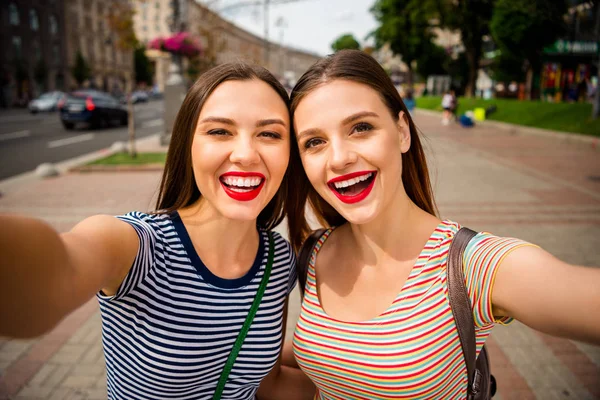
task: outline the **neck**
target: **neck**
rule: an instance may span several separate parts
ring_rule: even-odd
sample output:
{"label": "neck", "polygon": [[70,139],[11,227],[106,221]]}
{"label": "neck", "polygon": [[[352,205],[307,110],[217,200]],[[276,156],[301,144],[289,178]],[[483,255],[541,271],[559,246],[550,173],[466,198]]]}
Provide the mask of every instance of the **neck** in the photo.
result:
{"label": "neck", "polygon": [[184,222],[189,235],[203,261],[218,270],[221,266],[234,265],[245,262],[250,258],[254,258],[258,244],[258,234],[256,226],[256,219],[244,221],[229,219],[220,214],[202,198],[192,206],[179,210],[179,214]]}
{"label": "neck", "polygon": [[377,265],[391,260],[398,261],[410,261],[418,257],[431,234],[440,222],[438,218],[419,208],[406,194],[403,189],[389,204],[381,205],[382,212],[373,220],[363,224],[349,224],[352,239],[351,243],[366,264]]}

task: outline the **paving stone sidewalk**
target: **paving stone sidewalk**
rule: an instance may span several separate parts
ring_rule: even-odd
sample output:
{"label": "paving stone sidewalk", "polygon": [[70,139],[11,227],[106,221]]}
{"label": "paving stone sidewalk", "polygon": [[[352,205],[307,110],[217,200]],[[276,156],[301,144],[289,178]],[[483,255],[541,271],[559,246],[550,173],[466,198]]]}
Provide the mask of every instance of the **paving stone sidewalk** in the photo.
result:
{"label": "paving stone sidewalk", "polygon": [[[499,235],[514,236],[536,243],[566,262],[600,267],[600,152],[585,146],[539,136],[516,135],[499,129],[478,127],[467,129],[457,125],[442,126],[439,117],[419,113],[417,109],[416,122],[425,135],[424,141],[429,156],[431,173],[441,215],[476,229],[489,231]],[[92,299],[45,336],[34,340],[18,340],[0,339],[0,399],[106,399],[106,377],[101,345],[99,312],[96,300]],[[493,371],[498,379],[498,399],[600,399],[600,348],[567,340],[554,338],[534,331],[518,322],[505,327],[496,327],[489,341]],[[54,179],[30,181],[20,186],[13,186],[0,197],[0,212],[24,213],[44,219],[60,231],[65,231],[87,216],[100,213],[116,215],[130,211],[152,209],[161,172],[132,172],[70,173]],[[290,302],[287,336],[291,335],[299,309],[299,295],[295,291]],[[158,140],[146,144],[140,151],[159,151]],[[600,317],[597,310],[590,310],[590,317]]]}

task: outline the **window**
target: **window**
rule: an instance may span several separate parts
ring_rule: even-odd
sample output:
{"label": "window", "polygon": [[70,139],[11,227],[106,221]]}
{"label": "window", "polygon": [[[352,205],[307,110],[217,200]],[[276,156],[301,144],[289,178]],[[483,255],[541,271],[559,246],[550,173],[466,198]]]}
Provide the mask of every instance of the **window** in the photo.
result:
{"label": "window", "polygon": [[20,24],[20,20],[19,11],[15,3],[10,3],[9,6],[9,21],[10,25],[18,26]]}
{"label": "window", "polygon": [[58,32],[58,25],[56,17],[54,15],[50,15],[49,18],[49,30],[52,35],[56,35]]}
{"label": "window", "polygon": [[156,9],[160,9],[160,1],[156,1],[155,6]]}
{"label": "window", "polygon": [[29,15],[30,22],[30,26],[33,31],[38,31],[39,29],[39,21],[37,13],[34,9],[31,9]]}
{"label": "window", "polygon": [[53,61],[55,64],[59,64],[60,62],[60,50],[58,45],[56,44],[54,44],[52,48],[52,57]]}
{"label": "window", "polygon": [[13,36],[12,40],[12,44],[14,52],[15,55],[18,60],[22,57],[22,42],[20,37],[18,36]]}
{"label": "window", "polygon": [[38,61],[42,58],[42,53],[39,41],[36,39],[34,39],[32,43],[32,51],[34,56],[34,60],[37,62]]}

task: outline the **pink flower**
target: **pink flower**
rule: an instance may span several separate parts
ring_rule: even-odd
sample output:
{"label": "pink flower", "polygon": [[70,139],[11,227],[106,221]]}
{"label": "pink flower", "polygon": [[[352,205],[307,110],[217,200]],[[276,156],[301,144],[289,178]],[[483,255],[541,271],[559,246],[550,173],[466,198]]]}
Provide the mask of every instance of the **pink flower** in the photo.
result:
{"label": "pink flower", "polygon": [[187,32],[180,32],[165,38],[160,37],[153,40],[149,43],[149,48],[156,49],[188,57],[193,57],[202,53],[202,47],[199,40]]}

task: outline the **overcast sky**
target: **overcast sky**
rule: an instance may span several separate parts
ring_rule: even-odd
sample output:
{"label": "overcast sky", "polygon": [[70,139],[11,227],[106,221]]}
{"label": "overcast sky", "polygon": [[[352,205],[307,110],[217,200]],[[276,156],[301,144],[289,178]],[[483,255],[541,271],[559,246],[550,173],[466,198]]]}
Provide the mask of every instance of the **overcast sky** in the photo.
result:
{"label": "overcast sky", "polygon": [[[342,34],[352,33],[361,44],[365,44],[365,36],[376,28],[376,23],[369,10],[375,0],[300,0],[286,4],[274,5],[270,6],[270,19],[269,38],[272,42],[279,43],[281,38],[282,29],[275,24],[282,17],[285,25],[283,32],[283,41],[286,45],[316,53],[323,56],[332,52],[331,43]],[[263,6],[249,6],[221,12],[222,16],[239,26],[259,36],[264,37]],[[216,10],[223,10],[232,5],[249,2],[245,0],[205,0],[201,2],[212,3],[212,8]],[[270,0],[276,2],[279,0]]]}

